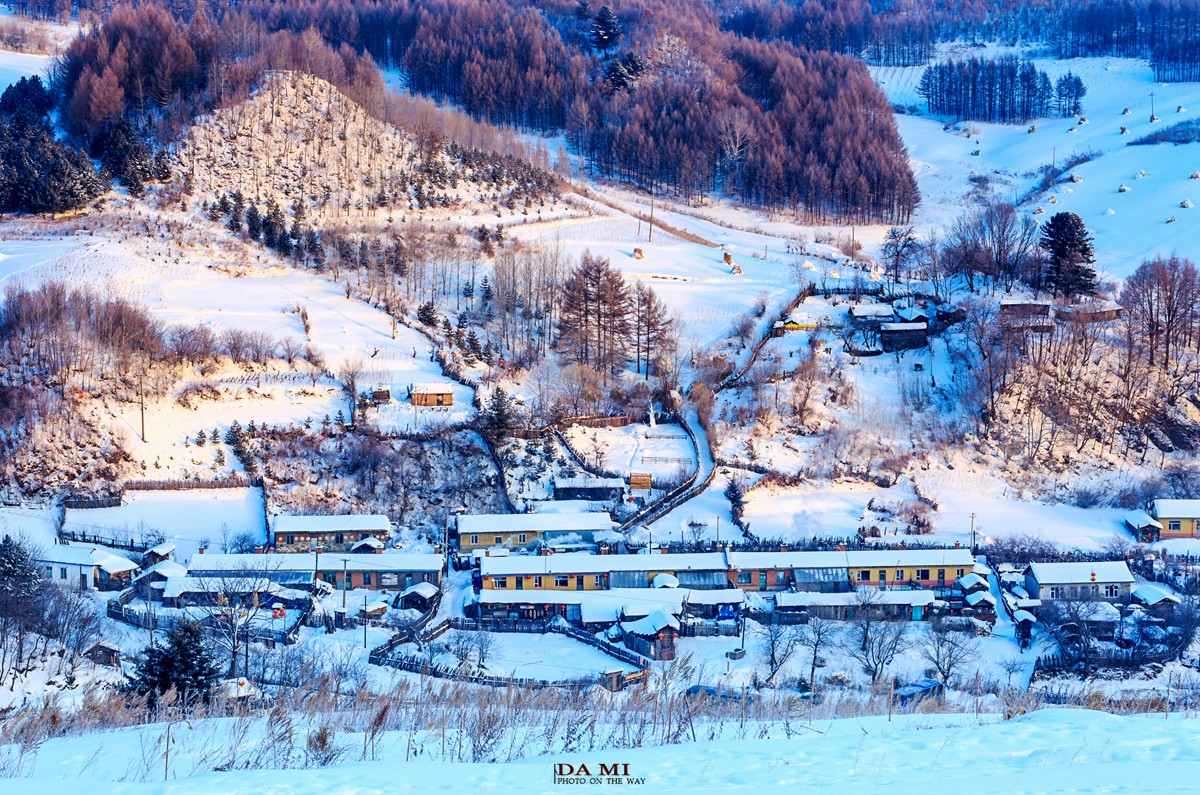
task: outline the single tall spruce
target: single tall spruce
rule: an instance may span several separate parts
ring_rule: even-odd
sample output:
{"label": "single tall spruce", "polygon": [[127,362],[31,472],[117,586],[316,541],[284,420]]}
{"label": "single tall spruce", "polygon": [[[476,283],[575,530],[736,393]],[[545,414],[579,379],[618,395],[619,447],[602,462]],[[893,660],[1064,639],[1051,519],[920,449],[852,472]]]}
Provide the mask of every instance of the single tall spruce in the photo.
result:
{"label": "single tall spruce", "polygon": [[1047,260],[1043,283],[1055,294],[1069,297],[1094,295],[1097,287],[1095,270],[1092,266],[1095,260],[1092,238],[1088,233],[1083,221],[1078,215],[1068,212],[1061,212],[1054,215],[1044,227],[1040,245],[1047,253]]}

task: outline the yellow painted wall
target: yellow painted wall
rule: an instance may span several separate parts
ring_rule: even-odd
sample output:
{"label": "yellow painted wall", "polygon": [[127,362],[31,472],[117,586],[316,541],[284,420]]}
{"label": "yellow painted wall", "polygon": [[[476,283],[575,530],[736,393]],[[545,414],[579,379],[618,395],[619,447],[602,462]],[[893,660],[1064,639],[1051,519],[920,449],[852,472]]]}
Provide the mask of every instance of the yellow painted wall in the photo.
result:
{"label": "yellow painted wall", "polygon": [[[1190,538],[1198,535],[1196,526],[1200,525],[1200,521],[1194,518],[1176,517],[1156,517],[1162,526],[1161,537],[1165,538],[1174,537],[1186,537]],[[1178,521],[1180,524],[1180,530],[1174,531],[1169,529],[1171,521]]]}
{"label": "yellow painted wall", "polygon": [[[464,534],[459,536],[459,550],[464,553],[480,549],[484,549],[496,546],[509,547],[518,547],[536,543],[541,537],[541,531],[529,530],[524,532],[526,540],[523,542],[518,540],[521,533],[492,533]],[[477,537],[477,542],[470,542],[473,536]]]}
{"label": "yellow painted wall", "polygon": [[[590,573],[581,575],[567,575],[567,585],[555,585],[555,574],[513,575],[503,575],[506,579],[506,585],[502,588],[495,585],[494,579],[495,575],[483,577],[483,588],[487,590],[498,590],[517,591],[516,580],[521,579],[523,583],[522,591],[578,591],[578,577],[584,577],[584,591],[605,590],[604,575],[600,573],[601,581],[598,585],[595,581],[596,574]],[[541,584],[537,585],[537,577],[541,577]]]}

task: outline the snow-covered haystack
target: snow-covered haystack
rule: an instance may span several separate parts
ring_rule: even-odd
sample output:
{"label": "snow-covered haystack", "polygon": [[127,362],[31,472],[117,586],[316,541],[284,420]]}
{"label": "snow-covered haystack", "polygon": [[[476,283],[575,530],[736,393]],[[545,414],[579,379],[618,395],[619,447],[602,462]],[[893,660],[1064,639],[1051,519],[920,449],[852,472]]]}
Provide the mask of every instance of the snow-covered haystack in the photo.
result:
{"label": "snow-covered haystack", "polygon": [[1050,196],[1048,199],[1048,203],[1053,204],[1057,204],[1057,198],[1054,196]]}
{"label": "snow-covered haystack", "polygon": [[1179,207],[1185,209],[1191,209],[1194,205],[1190,199],[1185,199],[1179,203]]}
{"label": "snow-covered haystack", "polygon": [[1200,179],[1200,171],[1193,171],[1190,176],[1189,178],[1192,179]]}
{"label": "snow-covered haystack", "polygon": [[212,201],[227,192],[240,191],[248,200],[274,201],[286,211],[299,198],[310,220],[319,223],[343,219],[385,219],[414,212],[443,213],[449,217],[461,217],[465,210],[502,204],[552,190],[553,178],[546,172],[519,162],[425,140],[377,119],[325,80],[294,71],[269,74],[260,88],[244,102],[199,118],[177,151],[177,172],[189,176],[197,199]]}
{"label": "snow-covered haystack", "polygon": [[1138,179],[1142,179],[1146,177],[1147,177],[1147,173],[1144,169],[1139,171],[1135,178]]}
{"label": "snow-covered haystack", "polygon": [[1118,193],[1123,193],[1130,192],[1131,188],[1125,184],[1121,184],[1118,189]]}
{"label": "snow-covered haystack", "polygon": [[1083,177],[1078,174],[1073,173],[1069,176],[1068,180],[1074,183],[1079,183],[1083,181]]}
{"label": "snow-covered haystack", "polygon": [[1106,217],[1107,216],[1112,216],[1117,214],[1115,210],[1111,208],[1107,208],[1105,212]]}
{"label": "snow-covered haystack", "polygon": [[1175,217],[1174,215],[1170,217],[1164,222],[1168,224],[1175,223],[1177,220],[1176,216]]}
{"label": "snow-covered haystack", "polygon": [[1036,215],[1041,215],[1045,213],[1044,209],[1040,207],[1036,208],[1033,214]]}

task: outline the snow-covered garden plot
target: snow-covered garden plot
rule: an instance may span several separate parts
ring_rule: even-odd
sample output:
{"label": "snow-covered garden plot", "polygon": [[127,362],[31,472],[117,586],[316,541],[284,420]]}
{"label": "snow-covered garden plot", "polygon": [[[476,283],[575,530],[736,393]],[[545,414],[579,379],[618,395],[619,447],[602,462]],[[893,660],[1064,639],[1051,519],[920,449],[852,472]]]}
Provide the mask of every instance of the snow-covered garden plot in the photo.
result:
{"label": "snow-covered garden plot", "polygon": [[651,426],[643,423],[634,423],[623,427],[593,428],[577,425],[568,428],[563,432],[574,449],[584,457],[586,464],[627,476],[630,472],[649,473],[657,480],[678,479],[682,472],[685,477],[696,468],[696,454],[693,444],[681,426],[671,424]]}
{"label": "snow-covered garden plot", "polygon": [[266,530],[262,489],[255,488],[236,488],[159,491],[126,491],[123,505],[114,508],[70,509],[65,510],[64,531],[119,539],[132,538],[140,540],[145,534],[160,532],[167,541],[177,544],[176,558],[187,562],[202,543],[207,543],[210,552],[218,552],[236,536],[247,534],[257,543],[266,543]]}
{"label": "snow-covered garden plot", "polygon": [[695,497],[682,504],[661,518],[653,522],[649,528],[642,526],[633,528],[629,534],[630,541],[639,544],[650,542],[656,545],[671,542],[692,542],[717,540],[736,541],[742,538],[741,531],[733,524],[729,501],[723,494],[729,476],[718,473],[708,487]]}
{"label": "snow-covered garden plot", "polygon": [[744,519],[753,534],[761,538],[777,538],[788,541],[810,538],[852,538],[860,527],[878,526],[884,532],[901,530],[905,523],[891,512],[900,506],[915,503],[918,499],[910,485],[902,484],[888,489],[860,482],[823,482],[804,487],[781,489],[769,487],[750,491],[747,495]]}
{"label": "snow-covered garden plot", "polygon": [[[619,669],[627,673],[636,669],[596,649],[562,634],[488,633],[494,648],[487,655],[481,673],[494,676],[551,681],[570,681],[594,677],[600,673]],[[434,654],[433,663],[453,668],[459,662],[453,655],[439,649],[451,636],[444,636],[428,645],[428,650]],[[416,656],[419,650],[412,644],[402,644],[396,648],[396,653]]]}

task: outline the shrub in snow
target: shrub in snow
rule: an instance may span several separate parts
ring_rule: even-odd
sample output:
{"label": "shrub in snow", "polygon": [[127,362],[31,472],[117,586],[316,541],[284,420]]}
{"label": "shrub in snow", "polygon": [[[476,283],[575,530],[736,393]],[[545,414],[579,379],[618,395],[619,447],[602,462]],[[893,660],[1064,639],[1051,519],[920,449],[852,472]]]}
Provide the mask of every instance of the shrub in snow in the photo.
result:
{"label": "shrub in snow", "polygon": [[1148,173],[1144,170],[1140,170],[1136,176],[1137,179],[1141,179],[1146,177]]}
{"label": "shrub in snow", "polygon": [[1043,208],[1039,207],[1034,211],[1033,215],[1041,215],[1045,212]]}
{"label": "shrub in snow", "polygon": [[1111,208],[1107,208],[1105,212],[1105,215],[1109,215],[1109,216],[1117,214],[1116,213],[1116,211]]}
{"label": "shrub in snow", "polygon": [[1190,176],[1190,179],[1200,179],[1200,171],[1193,171]]}

